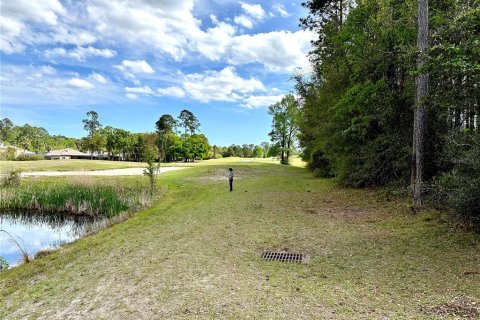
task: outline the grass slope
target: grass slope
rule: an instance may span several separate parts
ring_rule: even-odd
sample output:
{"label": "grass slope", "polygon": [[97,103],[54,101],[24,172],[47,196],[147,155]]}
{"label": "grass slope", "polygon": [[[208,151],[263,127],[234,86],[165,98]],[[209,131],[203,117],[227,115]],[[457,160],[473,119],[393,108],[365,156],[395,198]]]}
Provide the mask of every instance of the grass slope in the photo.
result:
{"label": "grass slope", "polygon": [[[447,314],[454,314],[449,308],[455,301],[467,301],[458,307],[470,315],[475,314],[480,298],[480,247],[479,236],[452,231],[431,212],[411,216],[404,202],[385,202],[369,191],[336,188],[332,180],[313,179],[305,169],[253,162],[235,164],[234,192],[229,194],[225,166],[203,166],[163,174],[158,178],[169,191],[155,206],[122,223],[66,246],[57,251],[0,275],[0,318],[11,319],[194,319],[198,318],[321,319],[437,318],[445,309]],[[265,249],[284,249],[307,252],[312,256],[307,265],[262,261],[258,254]]]}

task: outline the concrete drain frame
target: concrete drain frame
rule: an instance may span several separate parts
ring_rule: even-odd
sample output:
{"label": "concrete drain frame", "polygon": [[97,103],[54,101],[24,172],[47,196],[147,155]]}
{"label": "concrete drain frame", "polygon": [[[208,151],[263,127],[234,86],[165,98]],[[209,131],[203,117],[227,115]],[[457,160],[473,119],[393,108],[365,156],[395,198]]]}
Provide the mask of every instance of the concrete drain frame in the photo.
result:
{"label": "concrete drain frame", "polygon": [[292,262],[290,263],[306,263],[309,259],[309,255],[305,253],[300,252],[278,251],[263,251],[261,254],[261,258],[267,261]]}

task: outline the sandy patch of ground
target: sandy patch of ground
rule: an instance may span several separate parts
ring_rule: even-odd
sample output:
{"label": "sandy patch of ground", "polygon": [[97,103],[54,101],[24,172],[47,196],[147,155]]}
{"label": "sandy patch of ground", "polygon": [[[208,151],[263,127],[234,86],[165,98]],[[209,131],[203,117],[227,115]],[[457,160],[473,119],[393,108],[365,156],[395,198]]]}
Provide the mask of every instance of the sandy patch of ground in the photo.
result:
{"label": "sandy patch of ground", "polygon": [[[143,175],[145,168],[127,168],[123,169],[113,169],[103,170],[85,171],[81,170],[75,171],[46,171],[24,172],[21,173],[22,177],[43,176],[79,176],[77,175],[86,176],[124,176],[139,175]],[[185,169],[185,167],[162,167],[158,172],[159,174],[167,172],[181,169]]]}

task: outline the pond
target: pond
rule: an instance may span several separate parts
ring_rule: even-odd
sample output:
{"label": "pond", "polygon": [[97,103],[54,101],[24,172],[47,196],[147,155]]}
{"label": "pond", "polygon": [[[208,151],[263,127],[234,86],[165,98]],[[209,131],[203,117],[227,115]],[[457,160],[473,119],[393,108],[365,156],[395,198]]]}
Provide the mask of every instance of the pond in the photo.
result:
{"label": "pond", "polygon": [[[0,213],[0,230],[4,230],[8,232],[28,254],[31,258],[39,251],[58,248],[62,244],[74,241],[99,226],[102,221],[84,217],[53,216],[34,214],[8,213]],[[10,236],[4,232],[0,232],[0,254],[8,263],[11,267],[19,264],[22,260],[22,255],[16,244],[12,241]]]}

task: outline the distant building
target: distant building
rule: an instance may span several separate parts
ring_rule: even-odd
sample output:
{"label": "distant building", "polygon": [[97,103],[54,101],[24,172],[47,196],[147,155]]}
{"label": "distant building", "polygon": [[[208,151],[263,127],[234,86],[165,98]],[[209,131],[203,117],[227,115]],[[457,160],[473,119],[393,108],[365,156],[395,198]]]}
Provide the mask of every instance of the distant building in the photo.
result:
{"label": "distant building", "polygon": [[105,152],[100,152],[102,153],[97,152],[93,152],[93,158],[99,160],[108,160],[108,154]]}
{"label": "distant building", "polygon": [[90,159],[91,155],[73,149],[67,148],[66,149],[54,150],[49,151],[48,153],[44,154],[45,159],[49,160],[53,160],[74,159]]}

